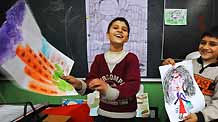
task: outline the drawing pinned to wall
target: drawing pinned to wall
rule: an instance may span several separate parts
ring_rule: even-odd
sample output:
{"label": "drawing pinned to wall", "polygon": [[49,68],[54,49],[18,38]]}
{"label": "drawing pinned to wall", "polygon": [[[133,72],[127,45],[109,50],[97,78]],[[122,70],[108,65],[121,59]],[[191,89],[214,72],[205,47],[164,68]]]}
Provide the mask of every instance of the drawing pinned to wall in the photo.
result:
{"label": "drawing pinned to wall", "polygon": [[164,9],[164,17],[165,25],[187,25],[187,9]]}
{"label": "drawing pinned to wall", "polygon": [[5,21],[0,29],[0,44],[1,42],[0,51],[0,58],[1,56],[0,64],[4,69],[12,75],[18,85],[27,90],[42,94],[54,96],[71,95],[77,95],[77,93],[73,87],[68,83],[60,78],[63,75],[69,74],[72,68],[74,61],[69,58],[63,54],[47,42],[47,41],[43,36],[28,6],[24,0],[19,0],[7,11],[6,16],[7,20]]}
{"label": "drawing pinned to wall", "polygon": [[187,61],[183,61],[175,64],[175,66],[170,65],[160,66],[159,69],[160,71],[163,88],[165,104],[165,107],[168,115],[171,122],[178,122],[183,120],[185,116],[186,116],[191,113],[196,112],[197,112],[203,109],[205,105],[204,98],[204,97],[197,84],[194,78],[193,73],[192,66],[192,62],[193,61],[189,60]]}

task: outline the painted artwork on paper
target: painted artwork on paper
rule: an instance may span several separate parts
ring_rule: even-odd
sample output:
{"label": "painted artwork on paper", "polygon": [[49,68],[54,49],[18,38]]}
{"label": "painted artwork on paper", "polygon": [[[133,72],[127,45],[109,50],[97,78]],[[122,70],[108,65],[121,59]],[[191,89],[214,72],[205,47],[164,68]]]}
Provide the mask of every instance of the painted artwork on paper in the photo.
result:
{"label": "painted artwork on paper", "polygon": [[55,48],[50,44],[46,40],[41,33],[40,29],[35,20],[28,6],[24,0],[18,0],[6,13],[6,21],[2,25],[0,29],[0,63],[1,67],[5,69],[14,79],[18,85],[27,90],[41,94],[49,95],[54,96],[77,95],[77,93],[73,87],[68,83],[60,78],[63,75],[68,75],[73,67],[74,61],[69,58]]}
{"label": "painted artwork on paper", "polygon": [[203,109],[205,104],[204,99],[204,97],[199,88],[194,78],[193,73],[192,66],[192,62],[190,59],[189,61],[185,61],[177,63],[176,64],[175,66],[170,65],[160,66],[159,69],[161,74],[161,78],[163,87],[165,106],[167,113],[171,122],[178,122],[183,120],[185,116],[186,116],[191,113],[196,112],[197,112]]}
{"label": "painted artwork on paper", "polygon": [[164,9],[164,17],[165,25],[187,25],[187,9]]}

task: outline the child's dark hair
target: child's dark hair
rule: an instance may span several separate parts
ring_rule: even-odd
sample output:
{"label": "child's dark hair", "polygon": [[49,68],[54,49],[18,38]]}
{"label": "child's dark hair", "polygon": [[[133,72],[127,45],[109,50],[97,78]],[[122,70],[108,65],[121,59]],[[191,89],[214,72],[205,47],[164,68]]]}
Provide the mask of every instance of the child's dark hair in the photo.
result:
{"label": "child's dark hair", "polygon": [[128,21],[123,17],[117,17],[113,19],[109,24],[107,29],[107,33],[108,33],[111,26],[115,21],[119,21],[123,22],[127,25],[128,29],[128,33],[130,33],[130,29]]}
{"label": "child's dark hair", "polygon": [[215,26],[213,27],[207,31],[202,34],[201,39],[205,37],[206,36],[218,38],[218,26]]}

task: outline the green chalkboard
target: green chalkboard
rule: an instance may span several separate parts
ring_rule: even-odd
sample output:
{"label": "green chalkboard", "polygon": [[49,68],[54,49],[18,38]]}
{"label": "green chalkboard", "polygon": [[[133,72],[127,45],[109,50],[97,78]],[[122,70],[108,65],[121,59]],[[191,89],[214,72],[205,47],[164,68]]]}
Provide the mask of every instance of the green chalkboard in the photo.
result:
{"label": "green chalkboard", "polygon": [[[28,3],[35,17],[35,18],[39,25],[43,34],[50,43],[65,54],[75,61],[71,74],[80,77],[85,77],[88,71],[87,59],[86,26],[85,0],[28,0]],[[148,69],[147,77],[152,78],[159,77],[159,73],[158,68],[160,62],[162,31],[163,5],[163,1],[157,0],[149,0],[148,3],[148,61],[148,65],[147,69]]]}
{"label": "green chalkboard", "polygon": [[42,32],[42,33],[49,42],[58,49],[66,55],[75,61],[71,74],[75,75],[78,77],[84,77],[88,71],[87,65],[86,50],[86,31],[85,6],[85,1],[83,0],[33,0],[29,0],[27,1]]}
{"label": "green chalkboard", "polygon": [[218,7],[218,1],[216,0],[165,0],[165,9],[187,9],[187,25],[164,25],[164,29],[163,34],[164,38],[163,39],[163,47],[162,58],[164,59],[170,57],[174,58],[175,59],[184,59],[187,54],[194,51],[198,49],[198,46],[200,42],[200,37],[203,32],[213,26],[218,25],[218,10],[217,5]]}

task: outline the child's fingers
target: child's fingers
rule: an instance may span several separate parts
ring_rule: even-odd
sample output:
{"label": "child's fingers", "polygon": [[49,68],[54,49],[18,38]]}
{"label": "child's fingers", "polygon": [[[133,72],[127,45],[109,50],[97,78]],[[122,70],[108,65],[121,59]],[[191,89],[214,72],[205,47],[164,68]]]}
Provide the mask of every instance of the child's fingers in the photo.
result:
{"label": "child's fingers", "polygon": [[77,82],[75,78],[72,76],[61,76],[61,80],[62,79],[69,83],[75,87],[76,86],[76,82]]}
{"label": "child's fingers", "polygon": [[100,86],[101,85],[101,81],[100,83],[99,79],[93,79],[93,81],[92,79],[88,85],[89,88],[91,89],[95,89],[95,88]]}
{"label": "child's fingers", "polygon": [[72,76],[62,76],[60,77],[69,83],[75,88],[77,89],[81,89],[82,85],[82,83],[74,77]]}
{"label": "child's fingers", "polygon": [[103,87],[101,83],[97,82],[96,82],[89,84],[89,88],[95,90],[99,91],[102,90],[102,86]]}
{"label": "child's fingers", "polygon": [[70,81],[74,79],[74,77],[70,76],[61,76],[61,78],[65,80]]}
{"label": "child's fingers", "polygon": [[175,60],[171,59],[173,58],[169,58],[165,60],[164,60],[162,64],[163,65],[167,65],[172,64],[170,65],[175,65]]}
{"label": "child's fingers", "polygon": [[61,77],[63,80],[67,80],[67,76],[61,76]]}
{"label": "child's fingers", "polygon": [[90,82],[88,86],[89,88],[95,90],[99,91],[104,94],[107,88],[108,88],[108,84],[104,81],[99,79],[95,79],[91,81]]}
{"label": "child's fingers", "polygon": [[95,85],[91,87],[90,88],[90,89],[99,90],[101,89],[101,85]]}
{"label": "child's fingers", "polygon": [[99,86],[99,83],[93,82],[92,82],[88,84],[88,86],[90,89],[94,89],[95,87]]}

